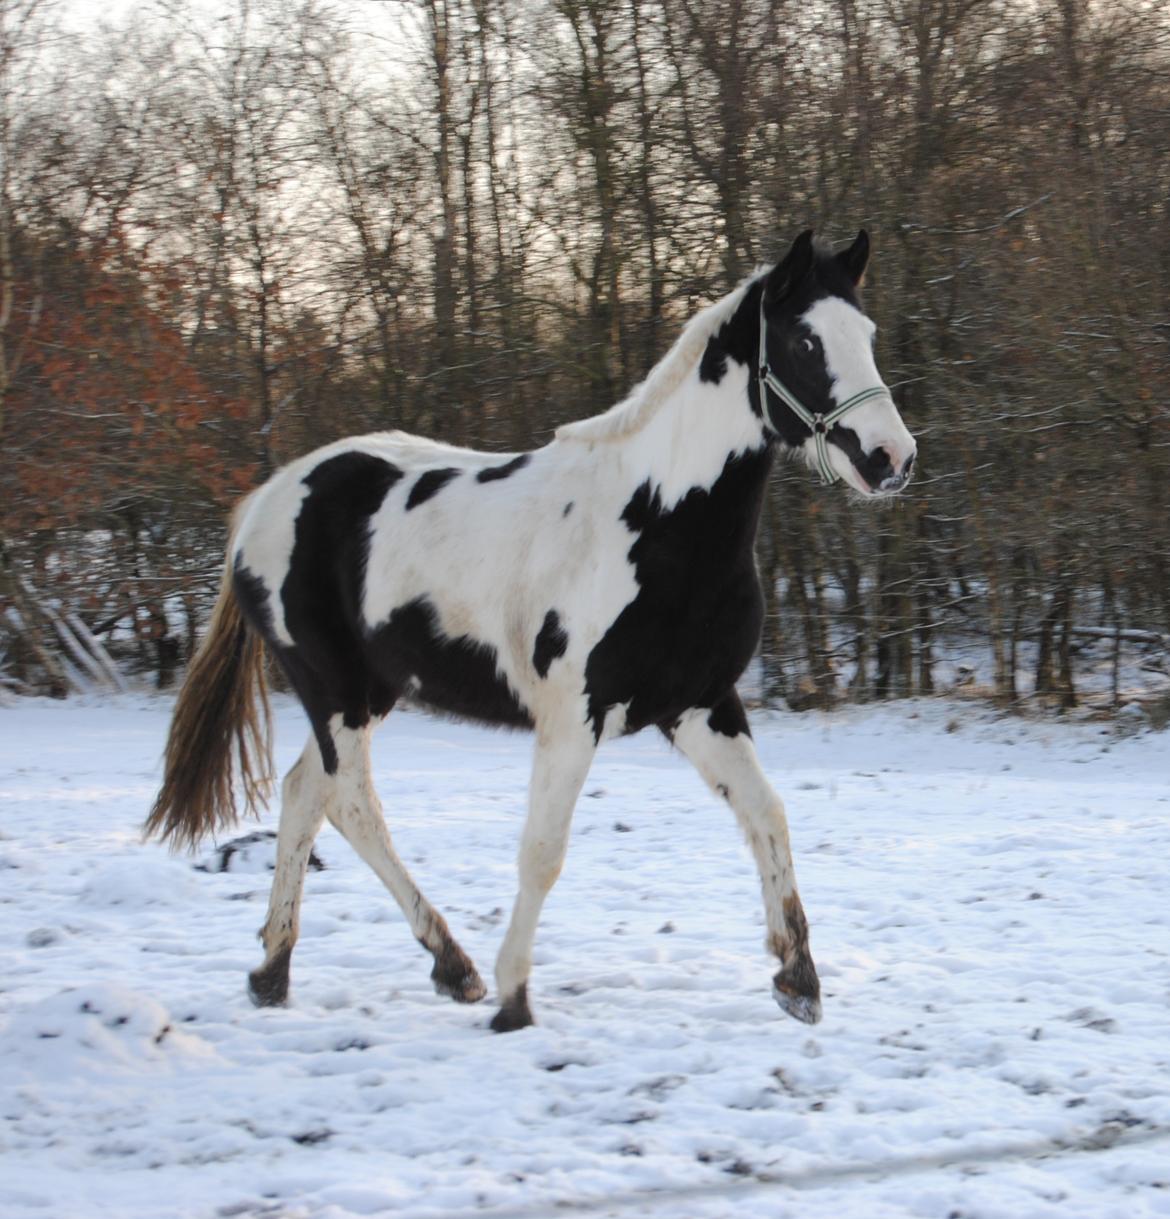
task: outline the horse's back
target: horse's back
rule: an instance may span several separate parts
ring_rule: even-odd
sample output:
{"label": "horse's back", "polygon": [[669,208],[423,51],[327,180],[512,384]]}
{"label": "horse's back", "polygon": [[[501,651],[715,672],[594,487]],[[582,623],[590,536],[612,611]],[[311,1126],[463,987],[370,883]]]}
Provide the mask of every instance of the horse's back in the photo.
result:
{"label": "horse's back", "polygon": [[306,704],[314,699],[349,720],[385,710],[403,695],[458,717],[517,727],[533,723],[523,692],[545,609],[530,607],[524,593],[540,518],[541,485],[527,477],[531,454],[483,453],[394,432],[358,437],[321,448],[277,472],[244,506],[232,547],[236,588],[251,621],[273,647]]}

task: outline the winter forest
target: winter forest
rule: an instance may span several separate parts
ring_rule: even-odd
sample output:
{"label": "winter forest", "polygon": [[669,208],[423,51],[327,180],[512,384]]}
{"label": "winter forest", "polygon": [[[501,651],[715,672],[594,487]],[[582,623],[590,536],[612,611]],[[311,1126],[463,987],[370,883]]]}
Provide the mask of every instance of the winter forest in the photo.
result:
{"label": "winter forest", "polygon": [[54,693],[137,675],[167,686],[199,637],[218,581],[226,521],[234,500],[288,459],[342,435],[391,427],[503,452],[540,446],[558,424],[608,408],[647,372],[687,318],[810,227],[837,244],[868,228],[875,250],[864,297],[878,328],[878,362],[919,445],[920,470],[908,493],[875,512],[789,465],[774,476],[757,555],[770,597],[761,654],[762,696],[797,707],[921,694],[969,683],[1004,705],[1030,699],[1052,708],[1126,700],[1128,674],[1164,679],[1170,606],[1170,12],[1160,0],[436,0],[292,5],[246,0],[211,11],[170,0],[97,17],[41,0],[0,1],[0,691]]}

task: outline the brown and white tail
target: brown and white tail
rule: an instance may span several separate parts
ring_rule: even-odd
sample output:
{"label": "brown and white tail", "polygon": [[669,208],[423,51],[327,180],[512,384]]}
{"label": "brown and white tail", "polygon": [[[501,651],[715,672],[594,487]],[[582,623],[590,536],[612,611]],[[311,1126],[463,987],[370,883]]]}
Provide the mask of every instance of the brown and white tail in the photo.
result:
{"label": "brown and white tail", "polygon": [[264,645],[245,620],[233,588],[230,546],[221,586],[206,636],[192,660],[176,704],[166,745],[163,783],[144,826],[144,834],[168,841],[173,849],[193,848],[206,836],[239,820],[233,781],[238,770],[245,811],[257,815],[265,803],[272,784],[271,720],[264,666]]}

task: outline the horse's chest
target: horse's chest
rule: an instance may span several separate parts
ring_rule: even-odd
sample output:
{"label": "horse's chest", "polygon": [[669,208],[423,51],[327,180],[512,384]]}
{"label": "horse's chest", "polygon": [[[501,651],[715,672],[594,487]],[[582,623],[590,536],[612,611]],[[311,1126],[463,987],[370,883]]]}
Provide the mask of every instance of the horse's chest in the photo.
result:
{"label": "horse's chest", "polygon": [[646,577],[633,601],[627,605],[590,654],[586,666],[586,691],[595,732],[599,736],[608,710],[615,705],[626,706],[625,727],[631,731],[672,720],[691,706],[713,705],[733,686],[753,656],[763,621],[763,596],[753,563],[734,569],[704,570],[702,565],[678,569],[670,579]]}

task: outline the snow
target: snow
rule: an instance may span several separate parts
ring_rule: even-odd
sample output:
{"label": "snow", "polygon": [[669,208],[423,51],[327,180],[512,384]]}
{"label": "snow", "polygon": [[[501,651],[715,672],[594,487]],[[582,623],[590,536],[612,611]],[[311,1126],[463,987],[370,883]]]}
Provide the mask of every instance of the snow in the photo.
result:
{"label": "snow", "polygon": [[[578,808],[568,863],[542,917],[531,993],[538,1026],[506,1037],[487,1031],[492,1002],[464,1008],[431,992],[429,962],[386,892],[331,829],[316,844],[324,870],[309,872],[289,1008],[257,1011],[245,998],[245,972],[258,963],[271,848],[263,839],[176,859],[138,836],[153,791],[170,707],[166,700],[129,696],[61,704],[23,699],[0,713],[0,1215],[36,1217],[347,1219],[352,1216],[544,1216],[559,1212],[628,1216],[991,1219],[1170,1216],[1170,733],[1002,718],[976,705],[925,701],[820,714],[754,716],[759,752],[788,805],[797,871],[825,993],[825,1021],[813,1029],[785,1019],[772,1000],[757,877],[730,815],[664,741],[646,734],[602,749]],[[487,979],[507,920],[530,754],[529,740],[403,714],[395,714],[376,741],[375,771],[399,851]],[[299,709],[278,701],[278,761],[290,766],[305,738]],[[1093,1146],[1052,1155],[1053,1141]]]}

